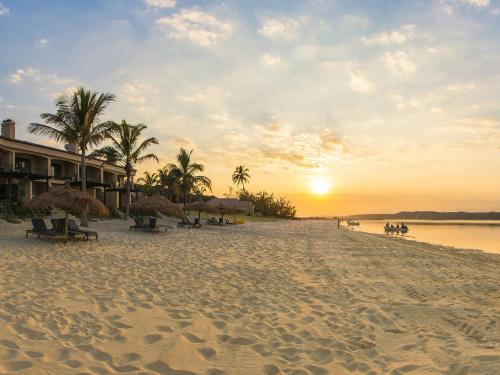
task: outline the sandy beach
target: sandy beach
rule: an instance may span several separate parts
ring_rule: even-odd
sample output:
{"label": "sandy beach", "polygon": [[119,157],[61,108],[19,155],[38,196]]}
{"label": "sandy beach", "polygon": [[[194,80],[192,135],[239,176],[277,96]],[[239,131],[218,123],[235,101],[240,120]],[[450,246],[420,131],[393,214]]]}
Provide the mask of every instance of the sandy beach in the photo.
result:
{"label": "sandy beach", "polygon": [[90,224],[101,233],[100,240],[65,244],[23,238],[29,223],[17,224],[0,223],[0,374],[157,374],[166,375],[277,374],[310,375],[336,374],[500,374],[500,256],[476,251],[460,250],[336,228],[332,221],[282,221],[197,229],[176,229],[157,235],[128,231],[126,222],[114,220]]}

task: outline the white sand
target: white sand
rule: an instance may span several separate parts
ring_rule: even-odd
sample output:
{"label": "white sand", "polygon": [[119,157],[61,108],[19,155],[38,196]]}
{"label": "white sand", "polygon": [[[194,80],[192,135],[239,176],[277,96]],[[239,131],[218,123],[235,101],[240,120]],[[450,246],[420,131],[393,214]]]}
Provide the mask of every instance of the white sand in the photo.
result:
{"label": "white sand", "polygon": [[58,244],[23,237],[28,224],[0,224],[0,374],[166,374],[171,375],[210,374],[442,374],[500,374],[500,255],[459,250],[344,230],[336,231],[334,223],[317,221],[254,223],[234,227],[173,230],[161,235],[128,232],[126,222],[116,220],[91,225],[102,233],[99,241]]}

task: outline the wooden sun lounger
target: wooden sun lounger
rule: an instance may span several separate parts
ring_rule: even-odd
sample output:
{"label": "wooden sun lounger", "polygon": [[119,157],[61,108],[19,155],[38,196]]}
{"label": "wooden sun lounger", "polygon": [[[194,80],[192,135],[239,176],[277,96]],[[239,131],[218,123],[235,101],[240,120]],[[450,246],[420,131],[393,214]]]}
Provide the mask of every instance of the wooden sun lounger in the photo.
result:
{"label": "wooden sun lounger", "polygon": [[80,233],[84,235],[85,236],[85,240],[89,240],[89,237],[95,237],[96,241],[98,240],[98,232],[86,229],[83,229],[78,226],[74,219],[68,219],[68,228],[70,232],[75,233]]}
{"label": "wooden sun lounger", "polygon": [[35,234],[38,238],[43,237],[47,237],[51,239],[63,239],[67,240],[68,237],[62,232],[58,231],[54,229],[49,229],[46,225],[44,220],[40,218],[32,218],[33,229],[26,231],[26,239],[31,234]]}
{"label": "wooden sun lounger", "polygon": [[136,224],[132,226],[128,229],[133,230],[131,229],[145,231],[155,233],[159,233],[161,228],[165,228],[165,232],[167,229],[167,227],[163,225],[157,225],[156,222],[156,218],[149,218],[148,224],[144,221],[145,217],[141,216],[134,218]]}
{"label": "wooden sun lounger", "polygon": [[[65,224],[65,220],[66,219],[63,218],[59,219],[51,219],[51,222],[53,226],[53,229],[63,234],[64,236],[65,230],[64,226]],[[77,239],[75,238],[80,237],[84,239],[88,239],[86,235],[83,231],[75,231],[70,229],[70,225],[69,222],[73,219],[68,219],[68,237],[72,239]]]}

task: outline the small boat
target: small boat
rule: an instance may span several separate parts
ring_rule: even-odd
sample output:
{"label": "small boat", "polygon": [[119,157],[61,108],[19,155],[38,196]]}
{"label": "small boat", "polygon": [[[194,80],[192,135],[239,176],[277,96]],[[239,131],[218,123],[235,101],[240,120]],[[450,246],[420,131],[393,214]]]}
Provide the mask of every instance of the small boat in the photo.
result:
{"label": "small boat", "polygon": [[347,221],[347,225],[350,226],[358,226],[360,225],[359,221],[351,219]]}
{"label": "small boat", "polygon": [[407,226],[401,227],[392,227],[384,226],[384,231],[390,233],[406,233],[410,230],[409,229]]}

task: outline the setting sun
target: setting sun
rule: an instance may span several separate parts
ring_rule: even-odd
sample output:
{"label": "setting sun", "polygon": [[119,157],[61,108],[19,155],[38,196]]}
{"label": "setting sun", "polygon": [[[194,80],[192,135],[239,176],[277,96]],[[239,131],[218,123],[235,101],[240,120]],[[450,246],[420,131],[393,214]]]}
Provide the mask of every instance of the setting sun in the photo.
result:
{"label": "setting sun", "polygon": [[310,191],[317,195],[324,195],[330,191],[331,187],[331,182],[323,178],[316,178],[310,181]]}

